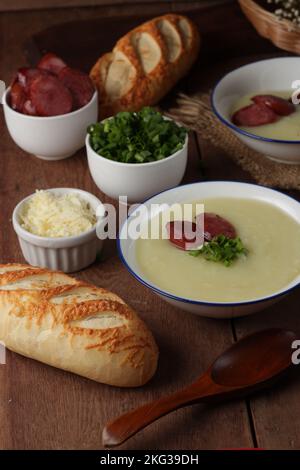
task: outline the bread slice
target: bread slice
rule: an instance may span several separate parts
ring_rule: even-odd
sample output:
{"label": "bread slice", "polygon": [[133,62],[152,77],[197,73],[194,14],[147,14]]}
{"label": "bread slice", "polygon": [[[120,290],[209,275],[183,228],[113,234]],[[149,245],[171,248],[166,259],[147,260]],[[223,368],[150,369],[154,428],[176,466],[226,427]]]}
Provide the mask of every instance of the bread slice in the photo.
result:
{"label": "bread slice", "polygon": [[130,31],[117,42],[112,52],[107,53],[100,57],[90,72],[90,76],[99,92],[99,108],[100,118],[109,117],[122,110],[131,111],[136,111],[145,106],[155,105],[176,83],[180,79],[187,74],[198,55],[200,44],[200,37],[196,26],[190,19],[184,16],[175,14],[168,14],[153,19]]}
{"label": "bread slice", "polygon": [[115,294],[101,288],[82,282],[62,273],[20,264],[0,265],[0,340],[11,350],[23,355],[62,369],[67,370],[103,383],[124,387],[140,386],[147,382],[154,374],[157,366],[158,350],[152,335],[145,325],[125,302]]}

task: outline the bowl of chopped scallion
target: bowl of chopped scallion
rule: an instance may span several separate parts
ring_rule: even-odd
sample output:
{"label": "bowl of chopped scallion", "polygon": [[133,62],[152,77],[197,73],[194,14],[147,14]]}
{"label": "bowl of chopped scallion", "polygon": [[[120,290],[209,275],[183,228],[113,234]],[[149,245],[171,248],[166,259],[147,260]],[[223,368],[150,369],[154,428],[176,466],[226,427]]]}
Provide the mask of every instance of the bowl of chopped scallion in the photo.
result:
{"label": "bowl of chopped scallion", "polygon": [[100,190],[114,199],[125,195],[129,202],[140,202],[159,192],[176,186],[181,182],[186,169],[188,149],[188,130],[152,108],[146,107],[138,112],[120,112],[115,116],[90,125],[87,132],[86,145],[89,168],[93,179]]}

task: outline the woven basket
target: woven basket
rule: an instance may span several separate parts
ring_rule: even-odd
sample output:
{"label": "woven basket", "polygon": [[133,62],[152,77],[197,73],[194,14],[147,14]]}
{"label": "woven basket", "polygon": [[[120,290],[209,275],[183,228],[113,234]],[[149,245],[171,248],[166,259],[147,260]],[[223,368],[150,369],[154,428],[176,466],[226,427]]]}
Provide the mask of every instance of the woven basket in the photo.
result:
{"label": "woven basket", "polygon": [[295,53],[300,55],[300,27],[287,20],[279,20],[274,13],[268,11],[254,1],[252,0],[238,0],[242,10],[252,24],[260,35],[272,41],[274,45],[275,45],[281,49]]}

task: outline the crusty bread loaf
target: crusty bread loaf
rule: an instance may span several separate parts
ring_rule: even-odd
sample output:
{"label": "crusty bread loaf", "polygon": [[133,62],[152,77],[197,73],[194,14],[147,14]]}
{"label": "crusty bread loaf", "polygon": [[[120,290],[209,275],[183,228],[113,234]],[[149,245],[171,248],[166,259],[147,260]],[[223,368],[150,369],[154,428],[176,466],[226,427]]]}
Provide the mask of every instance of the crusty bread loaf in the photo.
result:
{"label": "crusty bread loaf", "polygon": [[0,340],[4,342],[8,349],[56,367],[64,369],[103,383],[124,387],[141,386],[152,377],[157,367],[158,351],[152,335],[133,310],[116,295],[108,291],[77,280],[65,274],[20,264],[0,265]]}
{"label": "crusty bread loaf", "polygon": [[156,104],[175,84],[181,78],[187,73],[195,61],[199,52],[200,40],[199,34],[196,26],[190,19],[184,16],[175,14],[169,14],[153,19],[132,30],[117,42],[112,52],[107,53],[100,57],[90,72],[90,76],[98,89],[100,118],[109,117],[122,110],[137,111],[143,107]]}

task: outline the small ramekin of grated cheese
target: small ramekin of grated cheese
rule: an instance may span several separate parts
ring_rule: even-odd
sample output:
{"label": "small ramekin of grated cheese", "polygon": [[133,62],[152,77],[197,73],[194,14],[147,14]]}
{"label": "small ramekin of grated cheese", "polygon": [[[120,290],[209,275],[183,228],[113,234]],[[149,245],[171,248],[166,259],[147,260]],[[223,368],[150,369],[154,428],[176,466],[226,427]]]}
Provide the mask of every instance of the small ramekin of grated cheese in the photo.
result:
{"label": "small ramekin of grated cheese", "polygon": [[100,200],[93,195],[85,191],[72,188],[54,188],[56,189],[39,190],[21,201],[14,210],[12,219],[14,229],[18,237],[23,256],[28,263],[34,266],[44,267],[65,272],[73,272],[81,270],[94,262],[97,255],[102,249],[103,241],[99,237],[99,214],[105,214],[104,207]]}

